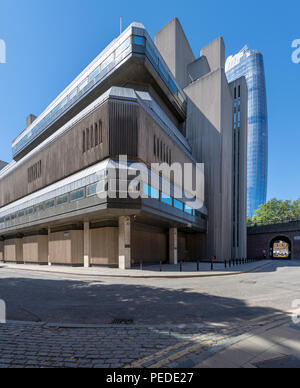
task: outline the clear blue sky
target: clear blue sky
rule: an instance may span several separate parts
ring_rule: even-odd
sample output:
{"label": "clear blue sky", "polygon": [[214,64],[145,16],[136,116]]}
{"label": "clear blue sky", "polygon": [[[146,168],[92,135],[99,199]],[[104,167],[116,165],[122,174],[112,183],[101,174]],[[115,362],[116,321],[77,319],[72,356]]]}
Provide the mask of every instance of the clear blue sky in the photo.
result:
{"label": "clear blue sky", "polygon": [[116,0],[112,1],[90,0],[0,0],[0,39],[6,40],[7,50],[7,64],[0,64],[0,129],[1,133],[0,159],[11,161],[11,142],[25,127],[25,118],[30,113],[39,114],[78,74],[119,33],[119,19],[122,15],[125,28],[133,21],[141,21],[152,36],[175,16],[179,18],[194,51],[197,56],[202,47],[220,35],[224,37],[227,48],[227,55],[237,52],[246,44],[251,48],[260,50],[264,56],[267,79],[270,141],[268,198],[295,199],[300,197],[300,133],[299,129],[300,113],[299,94],[300,64],[296,65],[291,62],[292,41],[300,38],[300,25],[299,21],[300,7],[299,1],[286,0],[285,2],[258,1],[244,2],[240,0],[190,1],[163,0],[157,1]]}

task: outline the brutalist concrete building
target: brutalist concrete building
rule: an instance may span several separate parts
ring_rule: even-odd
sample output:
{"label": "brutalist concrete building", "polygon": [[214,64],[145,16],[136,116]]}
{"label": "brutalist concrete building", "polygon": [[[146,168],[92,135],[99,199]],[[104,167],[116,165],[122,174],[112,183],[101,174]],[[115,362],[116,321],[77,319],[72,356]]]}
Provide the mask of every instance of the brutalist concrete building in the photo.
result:
{"label": "brutalist concrete building", "polygon": [[[195,57],[178,20],[174,19],[155,36],[155,44],[142,24],[134,23],[107,47],[38,117],[31,115],[27,118],[27,127],[13,142],[13,161],[0,167],[0,259],[7,262],[83,266],[110,266],[126,269],[140,263],[191,261],[215,256],[219,259],[246,257],[246,251],[247,87],[243,77],[229,85],[225,73],[225,46],[221,37],[202,49],[200,58]],[[202,195],[194,207],[184,192],[181,197],[174,194],[178,189],[172,173],[168,178],[159,169],[155,184],[144,179],[142,174],[133,176],[137,162],[148,172],[152,165],[179,166],[204,164],[204,172],[197,189]],[[167,179],[172,192],[165,193],[161,183]],[[125,168],[132,171],[132,178],[121,177]]]}

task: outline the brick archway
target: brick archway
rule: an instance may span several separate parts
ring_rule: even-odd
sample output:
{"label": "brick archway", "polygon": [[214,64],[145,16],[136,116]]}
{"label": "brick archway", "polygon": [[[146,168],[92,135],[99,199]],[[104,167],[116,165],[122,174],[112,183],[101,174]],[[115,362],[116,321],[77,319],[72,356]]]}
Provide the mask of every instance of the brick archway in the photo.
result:
{"label": "brick archway", "polygon": [[294,260],[296,259],[300,259],[300,221],[293,221],[285,223],[270,225],[258,225],[248,228],[248,237],[247,241],[248,247],[248,258],[262,258],[265,252],[269,258],[273,258],[270,255],[270,250],[271,242],[279,238],[288,239],[291,248],[291,252],[290,259]]}
{"label": "brick archway", "polygon": [[292,245],[292,241],[288,236],[284,235],[279,235],[277,236],[272,238],[269,245],[270,249],[269,254],[270,258],[275,259],[280,259],[280,257],[275,257],[274,252],[274,244],[278,241],[282,241],[288,244],[288,248],[289,254],[287,258],[285,259],[290,260],[292,259],[292,253],[293,249]]}

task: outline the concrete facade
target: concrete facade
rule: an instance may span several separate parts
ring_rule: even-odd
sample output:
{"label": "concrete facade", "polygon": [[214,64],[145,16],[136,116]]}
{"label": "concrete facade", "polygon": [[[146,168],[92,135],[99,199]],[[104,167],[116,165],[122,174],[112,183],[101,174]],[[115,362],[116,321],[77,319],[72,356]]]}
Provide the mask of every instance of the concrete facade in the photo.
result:
{"label": "concrete facade", "polygon": [[[234,142],[233,113],[234,87],[228,84],[225,72],[225,45],[222,38],[217,39],[202,49],[200,59],[185,63],[182,58],[191,61],[190,48],[179,21],[175,19],[166,26],[156,37],[156,43],[166,61],[175,75],[180,74],[180,78],[184,79],[183,74],[185,74],[187,82],[184,91],[188,97],[187,106],[186,136],[192,147],[192,152],[195,158],[205,164],[205,175],[206,189],[205,202],[209,215],[207,238],[199,253],[202,257],[215,256],[220,259],[246,257],[246,198],[247,132],[247,110],[248,104],[246,83],[243,78],[239,80],[242,91],[241,108],[242,116],[239,129],[241,134],[235,151],[239,156],[238,168],[234,171]],[[234,223],[239,225],[239,246],[234,245]],[[234,190],[234,178],[238,171],[240,177]],[[239,210],[238,215],[239,221],[235,220],[237,206]],[[174,40],[181,43],[174,47]],[[239,192],[239,196],[233,195]]]}
{"label": "concrete facade", "polygon": [[[144,27],[138,23],[134,23],[86,68],[39,117],[31,115],[27,118],[27,128],[13,142],[14,161],[4,168],[0,175],[0,260],[41,264],[80,266],[105,266],[129,269],[133,265],[197,260],[214,256],[219,259],[246,257],[245,170],[247,153],[246,138],[247,87],[243,78],[229,86],[225,74],[225,44],[221,37],[202,49],[200,59],[195,57],[178,19],[174,19],[155,36],[155,45]],[[199,185],[203,194],[196,202],[195,208],[190,207],[190,202],[171,174],[158,174],[157,187],[137,174],[130,178],[121,178],[124,166],[130,170],[131,164],[139,162],[147,172],[153,162],[171,167],[173,163],[183,166],[188,163],[195,169],[197,163],[205,164]],[[167,180],[173,193],[166,196],[162,188],[162,180]],[[241,88],[239,107],[235,106],[234,89]],[[240,116],[238,137],[233,123],[238,110]],[[141,195],[136,198],[127,198],[132,187]],[[127,157],[123,165],[118,163],[119,155]],[[175,191],[181,190],[182,197],[176,200]]]}

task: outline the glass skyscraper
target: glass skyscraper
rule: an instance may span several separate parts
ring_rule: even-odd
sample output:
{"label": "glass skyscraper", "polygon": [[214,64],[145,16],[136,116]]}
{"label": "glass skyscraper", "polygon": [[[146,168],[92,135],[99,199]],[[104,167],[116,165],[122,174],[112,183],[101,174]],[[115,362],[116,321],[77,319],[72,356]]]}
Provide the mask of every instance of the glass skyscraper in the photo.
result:
{"label": "glass skyscraper", "polygon": [[248,97],[248,145],[247,200],[247,213],[250,218],[259,207],[259,206],[266,203],[267,191],[268,159],[268,121],[267,106],[266,87],[264,67],[264,62],[262,54],[256,50],[251,50],[246,46],[237,54],[228,58],[226,62],[226,74],[229,82],[232,82],[241,77],[245,76],[247,83],[249,96]]}

